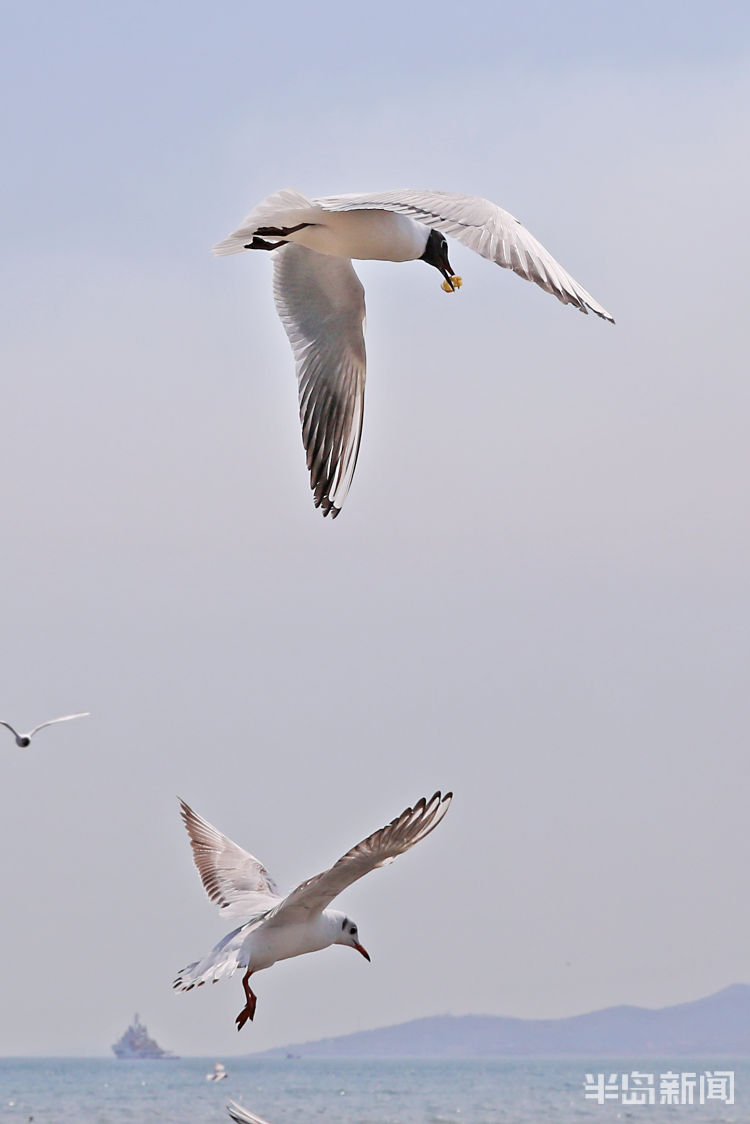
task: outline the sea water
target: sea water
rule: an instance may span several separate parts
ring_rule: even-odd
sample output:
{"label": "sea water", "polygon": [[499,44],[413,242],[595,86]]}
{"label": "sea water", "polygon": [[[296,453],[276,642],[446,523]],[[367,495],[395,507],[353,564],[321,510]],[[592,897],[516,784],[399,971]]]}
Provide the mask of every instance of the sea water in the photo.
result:
{"label": "sea water", "polygon": [[[309,1124],[317,1119],[328,1124],[600,1124],[653,1124],[747,1124],[750,1120],[750,1062],[708,1059],[589,1060],[482,1060],[462,1061],[274,1059],[228,1058],[133,1061],[101,1059],[0,1059],[0,1122],[13,1124],[79,1124],[201,1124],[229,1120],[224,1107],[230,1097],[274,1124]],[[709,1070],[734,1073],[734,1105],[715,1099],[700,1105],[698,1078]],[[636,1072],[652,1076],[657,1104],[627,1104],[622,1101],[622,1077]],[[684,1089],[694,1086],[693,1103],[658,1104],[659,1076],[668,1072],[688,1075]],[[600,1105],[590,1087],[586,1098],[587,1073],[596,1084],[600,1072],[610,1096]],[[218,1059],[226,1065],[229,1077],[216,1083],[205,1080]]]}

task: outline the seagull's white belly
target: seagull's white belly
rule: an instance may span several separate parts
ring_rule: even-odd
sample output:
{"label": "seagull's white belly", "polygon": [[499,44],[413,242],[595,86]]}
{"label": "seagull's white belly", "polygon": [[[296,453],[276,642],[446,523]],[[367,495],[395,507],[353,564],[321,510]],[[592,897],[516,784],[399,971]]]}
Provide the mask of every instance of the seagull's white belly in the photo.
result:
{"label": "seagull's white belly", "polygon": [[419,259],[424,251],[429,231],[426,226],[406,216],[383,210],[356,210],[341,212],[325,212],[316,208],[315,224],[292,234],[287,239],[322,253],[353,259],[404,261]]}
{"label": "seagull's white belly", "polygon": [[325,923],[322,915],[318,914],[313,921],[306,924],[262,925],[250,932],[241,949],[239,962],[249,967],[255,972],[269,967],[277,961],[319,950],[329,946],[333,941],[330,925]]}

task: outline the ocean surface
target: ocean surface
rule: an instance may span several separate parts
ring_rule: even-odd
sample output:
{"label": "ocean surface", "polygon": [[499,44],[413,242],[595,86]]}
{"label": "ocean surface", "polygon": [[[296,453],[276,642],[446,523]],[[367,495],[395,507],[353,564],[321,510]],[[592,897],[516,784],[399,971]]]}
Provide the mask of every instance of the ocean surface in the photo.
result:
{"label": "ocean surface", "polygon": [[[650,1059],[643,1061],[530,1060],[442,1061],[338,1061],[314,1059],[236,1059],[224,1058],[159,1061],[123,1061],[103,1059],[0,1059],[0,1123],[67,1124],[117,1124],[230,1122],[224,1107],[230,1097],[274,1124],[305,1124],[317,1120],[338,1124],[579,1124],[583,1122],[673,1122],[677,1124],[746,1124],[750,1121],[750,1060]],[[699,1077],[708,1072],[733,1072],[735,1105],[718,1098],[699,1105]],[[678,1103],[659,1105],[660,1075],[669,1073],[688,1076],[671,1086]],[[609,1096],[603,1105],[585,1097],[586,1073],[607,1092]],[[205,1079],[218,1059],[227,1064],[228,1079],[214,1083]],[[703,1090],[728,1096],[726,1077]],[[622,1103],[624,1095],[643,1099],[645,1103]],[[650,1084],[657,1104],[648,1105]],[[692,1088],[694,1104],[686,1103]],[[634,1069],[644,1075],[633,1080]]]}

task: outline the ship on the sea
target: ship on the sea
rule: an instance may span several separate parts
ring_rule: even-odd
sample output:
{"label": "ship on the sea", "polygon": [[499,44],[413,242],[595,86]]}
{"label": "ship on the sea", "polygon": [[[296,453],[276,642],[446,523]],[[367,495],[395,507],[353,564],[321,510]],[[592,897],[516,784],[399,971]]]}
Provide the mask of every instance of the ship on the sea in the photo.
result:
{"label": "ship on the sea", "polygon": [[178,1056],[163,1049],[148,1034],[146,1026],[140,1022],[137,1012],[133,1022],[113,1046],[112,1050],[119,1059],[150,1059],[173,1060]]}

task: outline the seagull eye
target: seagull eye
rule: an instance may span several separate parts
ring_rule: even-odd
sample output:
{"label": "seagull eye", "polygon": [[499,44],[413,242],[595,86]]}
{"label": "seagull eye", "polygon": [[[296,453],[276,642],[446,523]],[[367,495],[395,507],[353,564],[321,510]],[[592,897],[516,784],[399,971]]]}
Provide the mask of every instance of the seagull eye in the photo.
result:
{"label": "seagull eye", "polygon": [[356,927],[352,927],[350,930],[350,934],[352,935],[356,935],[357,929],[356,931]]}

